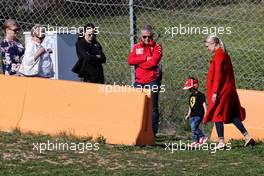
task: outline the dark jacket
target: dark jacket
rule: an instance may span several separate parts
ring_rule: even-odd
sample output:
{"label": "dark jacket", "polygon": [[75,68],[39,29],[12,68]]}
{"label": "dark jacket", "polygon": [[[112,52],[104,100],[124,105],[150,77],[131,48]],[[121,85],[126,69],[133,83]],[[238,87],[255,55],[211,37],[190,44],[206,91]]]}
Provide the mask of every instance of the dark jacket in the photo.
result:
{"label": "dark jacket", "polygon": [[72,70],[73,72],[77,73],[80,78],[84,78],[85,83],[86,82],[99,83],[104,83],[104,76],[102,64],[106,62],[106,58],[102,50],[102,45],[101,47],[100,43],[95,40],[91,43],[85,42],[87,41],[83,38],[78,40],[76,43],[76,50],[78,58],[78,60]]}

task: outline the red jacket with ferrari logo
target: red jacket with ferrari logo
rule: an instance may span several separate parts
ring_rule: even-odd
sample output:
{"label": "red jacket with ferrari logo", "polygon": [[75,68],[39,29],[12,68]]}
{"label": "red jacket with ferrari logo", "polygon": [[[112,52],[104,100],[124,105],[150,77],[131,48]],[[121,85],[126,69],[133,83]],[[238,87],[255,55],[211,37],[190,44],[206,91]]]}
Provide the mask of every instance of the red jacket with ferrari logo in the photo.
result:
{"label": "red jacket with ferrari logo", "polygon": [[161,64],[162,52],[162,48],[160,44],[156,44],[154,41],[150,41],[147,45],[142,42],[139,43],[134,45],[132,51],[129,56],[128,59],[128,63],[131,65],[135,65],[136,82],[144,84],[149,83],[155,80],[160,77],[161,71]]}

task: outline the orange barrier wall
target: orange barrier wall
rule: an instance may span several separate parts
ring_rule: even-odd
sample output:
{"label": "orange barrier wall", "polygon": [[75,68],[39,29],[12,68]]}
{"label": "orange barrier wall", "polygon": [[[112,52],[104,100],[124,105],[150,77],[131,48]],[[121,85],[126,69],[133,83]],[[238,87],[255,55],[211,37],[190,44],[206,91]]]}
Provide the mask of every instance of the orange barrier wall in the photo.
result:
{"label": "orange barrier wall", "polygon": [[[259,140],[264,140],[264,110],[263,112],[264,104],[264,91],[243,90],[238,90],[238,92],[241,104],[246,110],[246,118],[243,122],[244,125],[252,137]],[[224,132],[225,140],[227,141],[231,139],[243,139],[243,136],[237,128],[232,124],[228,124],[224,125]],[[213,129],[211,136],[211,140],[217,140],[217,134],[214,126]]]}
{"label": "orange barrier wall", "polygon": [[0,114],[0,130],[9,131],[15,128],[19,128],[23,131],[40,132],[46,134],[56,135],[62,132],[79,136],[90,136],[96,138],[101,135],[105,138],[107,143],[114,144],[137,145],[150,145],[154,143],[154,139],[151,124],[151,97],[146,92],[144,93],[132,88],[126,87],[127,91],[114,91],[106,93],[106,90],[110,91],[110,89],[114,90],[114,86],[83,83],[69,81],[51,80],[39,78],[30,78],[7,76],[0,75],[0,80],[1,87],[0,96],[0,105],[1,109]]}

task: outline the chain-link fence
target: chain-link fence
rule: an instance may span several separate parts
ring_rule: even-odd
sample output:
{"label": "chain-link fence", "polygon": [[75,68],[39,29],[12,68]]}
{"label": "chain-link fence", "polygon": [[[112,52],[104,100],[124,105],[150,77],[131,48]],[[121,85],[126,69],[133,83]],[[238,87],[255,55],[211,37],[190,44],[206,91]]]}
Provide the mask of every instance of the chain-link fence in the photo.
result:
{"label": "chain-link fence", "polygon": [[[7,18],[13,18],[17,20],[21,26],[22,31],[29,31],[32,26],[36,23],[53,26],[76,27],[82,26],[89,22],[93,22],[99,29],[98,39],[101,43],[107,58],[107,62],[104,66],[107,83],[127,85],[131,84],[131,77],[130,68],[127,62],[127,58],[130,52],[131,36],[132,31],[129,24],[134,24],[136,30],[139,31],[140,27],[145,24],[150,24],[154,26],[156,33],[155,37],[162,45],[164,50],[163,65],[163,78],[162,83],[165,87],[166,91],[160,95],[161,130],[166,133],[181,133],[183,130],[182,120],[187,109],[187,97],[189,93],[182,90],[186,78],[190,75],[197,76],[200,80],[200,89],[205,92],[205,82],[208,68],[211,57],[209,53],[203,45],[203,41],[209,33],[217,33],[223,40],[227,46],[232,59],[238,88],[264,90],[264,35],[263,31],[264,27],[264,0],[258,0],[145,0],[141,1],[135,0],[67,0],[1,0],[0,13],[1,25]],[[19,36],[23,41],[23,35]],[[133,9],[134,14],[131,14]]]}

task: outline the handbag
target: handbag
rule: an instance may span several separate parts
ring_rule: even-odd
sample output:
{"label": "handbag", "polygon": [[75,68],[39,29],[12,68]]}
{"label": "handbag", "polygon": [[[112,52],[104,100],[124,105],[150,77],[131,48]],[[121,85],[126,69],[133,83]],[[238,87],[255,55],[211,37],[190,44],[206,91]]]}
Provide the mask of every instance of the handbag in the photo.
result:
{"label": "handbag", "polygon": [[72,73],[73,72],[77,74],[79,74],[82,64],[82,61],[78,59],[78,60],[75,64],[72,69]]}
{"label": "handbag", "polygon": [[77,73],[80,78],[84,77],[87,73],[86,68],[87,62],[84,62],[86,61],[82,59],[78,59],[78,60],[75,64],[72,69],[72,72]]}

